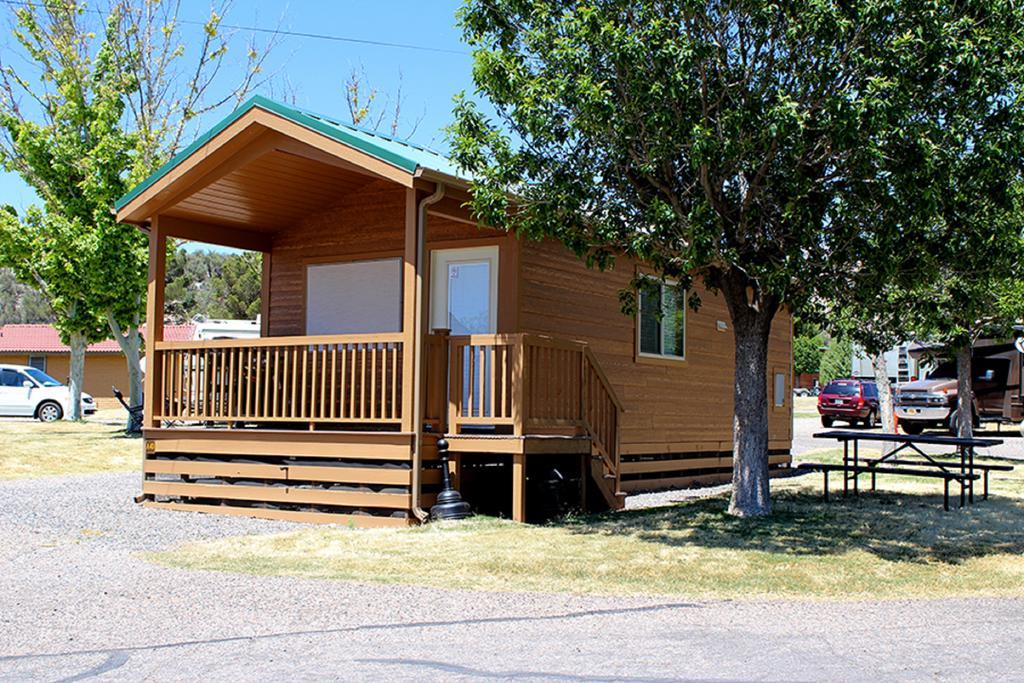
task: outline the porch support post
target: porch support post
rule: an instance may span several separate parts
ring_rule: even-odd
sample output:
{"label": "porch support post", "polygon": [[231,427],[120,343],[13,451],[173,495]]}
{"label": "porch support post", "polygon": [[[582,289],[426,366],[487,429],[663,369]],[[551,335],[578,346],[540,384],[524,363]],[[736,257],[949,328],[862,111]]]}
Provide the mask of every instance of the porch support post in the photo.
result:
{"label": "porch support post", "polygon": [[512,519],[516,522],[525,523],[526,519],[525,488],[526,488],[526,455],[523,453],[517,453],[512,455]]}
{"label": "porch support post", "polygon": [[261,307],[260,320],[260,336],[265,337],[269,336],[271,281],[271,263],[272,253],[265,250],[262,254]]}
{"label": "porch support post", "polygon": [[146,361],[146,370],[144,382],[144,428],[160,427],[159,422],[155,419],[157,398],[162,392],[160,385],[161,373],[161,359],[156,352],[155,346],[157,342],[163,341],[164,331],[164,311],[167,238],[160,225],[160,216],[155,216],[151,218],[149,234],[149,266],[145,339]]}
{"label": "porch support post", "polygon": [[417,204],[416,191],[409,187],[406,191],[405,212],[405,231],[403,269],[403,321],[402,326],[403,336],[402,401],[402,430],[406,432],[416,432],[418,438],[420,429],[416,429],[416,418],[413,407],[415,356],[420,351],[416,347],[416,296],[422,282],[421,265],[417,261]]}

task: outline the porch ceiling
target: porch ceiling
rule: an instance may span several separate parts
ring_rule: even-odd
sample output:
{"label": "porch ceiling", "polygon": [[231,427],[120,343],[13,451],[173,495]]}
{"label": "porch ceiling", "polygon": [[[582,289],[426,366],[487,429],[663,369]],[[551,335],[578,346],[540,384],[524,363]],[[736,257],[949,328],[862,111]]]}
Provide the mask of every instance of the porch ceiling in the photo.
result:
{"label": "porch ceiling", "polygon": [[[239,241],[260,242],[264,234],[288,227],[304,216],[334,203],[375,179],[432,192],[437,182],[461,187],[465,184],[450,161],[427,149],[350,126],[339,121],[257,96],[250,99],[117,201],[114,208],[119,221],[145,226],[158,217],[172,218],[180,224],[176,228],[192,235],[216,232],[216,227],[235,232]],[[181,236],[165,231],[166,236]]]}
{"label": "porch ceiling", "polygon": [[260,232],[273,232],[293,224],[305,216],[329,206],[348,194],[374,181],[374,177],[336,165],[326,163],[280,149],[273,149],[163,209],[162,214],[212,224],[218,224]]}

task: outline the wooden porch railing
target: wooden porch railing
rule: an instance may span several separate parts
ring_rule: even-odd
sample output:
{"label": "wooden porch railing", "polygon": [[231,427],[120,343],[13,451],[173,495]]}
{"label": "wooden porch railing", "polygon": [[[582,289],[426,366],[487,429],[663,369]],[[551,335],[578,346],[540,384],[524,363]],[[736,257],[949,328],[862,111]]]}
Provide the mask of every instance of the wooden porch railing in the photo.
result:
{"label": "wooden porch railing", "polygon": [[365,423],[400,425],[403,413],[402,336],[398,334],[278,337],[249,340],[218,340],[187,342],[157,342],[155,352],[161,359],[155,418],[165,421],[284,422],[333,423]]}
{"label": "wooden porch railing", "polygon": [[589,348],[585,344],[538,335],[515,334],[510,335],[475,335],[450,337],[448,430],[454,433],[485,425],[508,429],[514,434],[585,434],[590,437],[595,451],[603,461],[607,472],[619,476],[619,416],[623,407]]}

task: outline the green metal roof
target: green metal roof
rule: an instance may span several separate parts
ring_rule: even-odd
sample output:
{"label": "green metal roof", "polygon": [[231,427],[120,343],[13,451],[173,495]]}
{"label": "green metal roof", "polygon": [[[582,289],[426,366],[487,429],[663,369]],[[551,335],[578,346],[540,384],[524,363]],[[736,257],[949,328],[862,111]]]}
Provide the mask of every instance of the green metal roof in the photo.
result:
{"label": "green metal roof", "polygon": [[315,131],[412,174],[421,169],[456,177],[463,177],[453,162],[440,154],[421,146],[347,124],[335,119],[282,103],[258,95],[249,99],[225,118],[172,158],[115,203],[115,208],[119,210],[251,109],[260,108]]}

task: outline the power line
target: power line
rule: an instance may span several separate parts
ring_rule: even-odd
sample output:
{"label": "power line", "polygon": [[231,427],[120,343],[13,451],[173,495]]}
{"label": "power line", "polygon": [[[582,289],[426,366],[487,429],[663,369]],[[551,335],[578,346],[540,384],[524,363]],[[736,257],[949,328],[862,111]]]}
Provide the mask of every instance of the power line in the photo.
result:
{"label": "power line", "polygon": [[[336,35],[274,29],[264,27],[219,23],[219,27],[227,29],[282,36],[366,45],[427,52],[470,56],[470,51],[438,47],[341,36]],[[25,8],[33,7],[33,5],[23,0],[0,0],[0,4]],[[176,19],[177,23],[200,26],[205,26],[207,22],[185,19]],[[85,8],[85,11],[101,15],[105,14],[101,10]]]}

